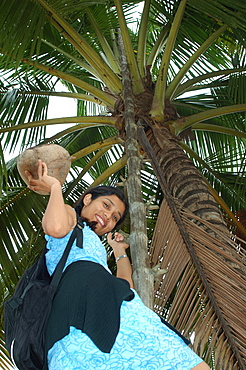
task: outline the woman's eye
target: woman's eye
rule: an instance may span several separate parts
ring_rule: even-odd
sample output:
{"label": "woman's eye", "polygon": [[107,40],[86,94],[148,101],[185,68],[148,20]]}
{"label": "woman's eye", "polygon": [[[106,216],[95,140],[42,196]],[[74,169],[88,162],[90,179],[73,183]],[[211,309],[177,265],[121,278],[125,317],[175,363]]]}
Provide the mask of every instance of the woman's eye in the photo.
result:
{"label": "woman's eye", "polygon": [[110,206],[108,204],[104,202],[104,206],[107,208]]}

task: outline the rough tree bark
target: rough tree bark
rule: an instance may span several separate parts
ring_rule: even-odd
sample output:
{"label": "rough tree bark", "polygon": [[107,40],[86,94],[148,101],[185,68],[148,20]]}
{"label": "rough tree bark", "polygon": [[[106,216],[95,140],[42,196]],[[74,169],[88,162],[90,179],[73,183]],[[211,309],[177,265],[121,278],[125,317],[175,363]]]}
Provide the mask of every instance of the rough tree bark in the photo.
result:
{"label": "rough tree bark", "polygon": [[125,142],[125,149],[127,157],[128,171],[127,188],[129,204],[130,208],[131,230],[130,236],[131,254],[133,269],[133,278],[136,291],[138,292],[146,306],[153,308],[154,277],[150,270],[150,265],[147,247],[148,241],[146,227],[146,209],[142,199],[141,168],[141,159],[139,153],[139,146],[137,138],[137,127],[134,120],[134,105],[131,81],[125,54],[123,44],[119,36],[119,47],[121,59],[121,67],[123,87],[123,97],[125,108],[124,114],[125,122],[126,139]]}
{"label": "rough tree bark", "polygon": [[173,136],[167,128],[163,127],[152,127],[147,134],[149,141],[158,161],[159,165],[164,176],[169,190],[173,197],[177,199],[181,207],[188,210],[201,218],[201,219],[206,220],[217,226],[223,231],[229,233],[217,203],[210,192],[197,169],[185,153],[178,143],[178,139]]}

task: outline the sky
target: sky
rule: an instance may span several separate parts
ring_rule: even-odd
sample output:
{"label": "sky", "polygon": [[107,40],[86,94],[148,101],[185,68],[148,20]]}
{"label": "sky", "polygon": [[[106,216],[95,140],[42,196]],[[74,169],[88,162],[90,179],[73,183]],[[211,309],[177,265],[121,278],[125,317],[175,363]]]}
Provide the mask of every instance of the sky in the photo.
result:
{"label": "sky", "polygon": [[[50,97],[50,99],[47,116],[48,119],[53,118],[57,118],[75,116],[77,115],[77,109],[76,104],[77,104],[75,99],[63,97]],[[58,132],[64,129],[65,129],[66,125],[62,124],[58,125],[55,125],[47,126],[47,137],[53,136],[54,132]],[[60,83],[60,85],[58,82],[57,86],[57,90],[64,92],[65,90],[64,86]]]}

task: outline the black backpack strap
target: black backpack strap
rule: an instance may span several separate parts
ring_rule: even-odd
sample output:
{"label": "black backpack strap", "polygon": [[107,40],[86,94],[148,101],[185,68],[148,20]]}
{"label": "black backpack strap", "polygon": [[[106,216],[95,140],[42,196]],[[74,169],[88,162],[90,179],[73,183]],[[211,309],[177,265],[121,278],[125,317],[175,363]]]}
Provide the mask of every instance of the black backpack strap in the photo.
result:
{"label": "black backpack strap", "polygon": [[82,220],[80,216],[76,213],[77,220],[77,224],[75,228],[76,230],[75,229],[76,236],[75,234],[76,242],[76,246],[80,248],[83,248],[83,231],[84,225]]}
{"label": "black backpack strap", "polygon": [[76,245],[81,248],[83,248],[83,230],[82,230],[84,226],[82,221],[76,212],[77,222],[77,223],[71,234],[66,247],[60,260],[56,267],[54,272],[52,276],[51,285],[57,287],[60,281],[64,267],[66,262],[73,243],[76,238]]}

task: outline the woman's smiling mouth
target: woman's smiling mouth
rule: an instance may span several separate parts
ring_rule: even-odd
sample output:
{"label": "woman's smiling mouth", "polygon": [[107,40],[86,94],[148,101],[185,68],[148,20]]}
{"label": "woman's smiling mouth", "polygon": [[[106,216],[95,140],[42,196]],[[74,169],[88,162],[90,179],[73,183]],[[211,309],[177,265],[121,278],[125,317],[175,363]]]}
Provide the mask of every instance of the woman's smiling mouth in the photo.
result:
{"label": "woman's smiling mouth", "polygon": [[96,214],[95,216],[97,221],[99,222],[102,227],[105,227],[106,226],[106,222],[104,220],[100,215]]}

